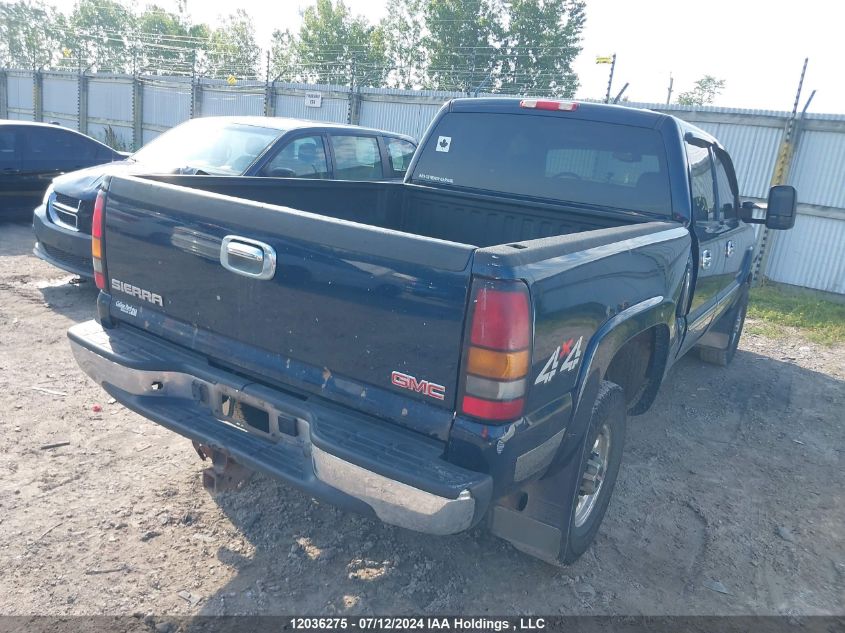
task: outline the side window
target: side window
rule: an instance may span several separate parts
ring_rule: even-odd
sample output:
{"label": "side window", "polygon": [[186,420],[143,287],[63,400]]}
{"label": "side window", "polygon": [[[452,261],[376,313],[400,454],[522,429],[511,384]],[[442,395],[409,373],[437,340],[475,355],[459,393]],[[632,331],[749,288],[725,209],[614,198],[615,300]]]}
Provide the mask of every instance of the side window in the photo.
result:
{"label": "side window", "polygon": [[22,164],[24,170],[37,172],[62,171],[88,166],[93,163],[100,146],[76,134],[59,129],[55,129],[48,127],[38,127],[26,131],[23,137]]}
{"label": "side window", "polygon": [[33,127],[25,130],[20,137],[21,164],[23,172],[59,171],[60,158],[52,152],[51,134],[52,130]]}
{"label": "side window", "polygon": [[116,160],[120,160],[120,158],[115,156],[113,152],[109,148],[103,147],[98,147],[97,154],[96,158],[98,162],[110,162]]}
{"label": "side window", "polygon": [[335,178],[343,180],[380,180],[384,178],[382,168],[378,144],[376,138],[368,136],[332,135],[331,140],[335,163]]}
{"label": "side window", "polygon": [[709,148],[700,147],[686,143],[686,148],[690,171],[692,195],[692,210],[697,221],[715,220],[717,216],[716,209],[716,202]]}
{"label": "side window", "polygon": [[80,164],[87,166],[96,160],[100,146],[96,143],[82,136],[73,133],[65,132],[60,132],[58,139],[58,143],[59,151],[63,153],[67,161],[75,165]]}
{"label": "side window", "polygon": [[264,167],[261,172],[261,176],[276,177],[292,177],[322,179],[328,178],[328,166],[322,137],[317,135],[296,138],[284,145],[277,153]]}
{"label": "side window", "polygon": [[722,219],[737,219],[736,198],[731,186],[727,171],[719,156],[719,152],[714,152],[714,161],[715,167],[717,192]]}
{"label": "side window", "polygon": [[16,145],[16,137],[17,133],[13,129],[7,128],[6,129],[0,128],[0,169],[17,169],[20,167],[19,162],[19,157]]}
{"label": "side window", "polygon": [[395,177],[399,177],[404,176],[416,148],[413,144],[405,140],[396,138],[386,137],[385,140],[387,147],[390,164],[391,169]]}

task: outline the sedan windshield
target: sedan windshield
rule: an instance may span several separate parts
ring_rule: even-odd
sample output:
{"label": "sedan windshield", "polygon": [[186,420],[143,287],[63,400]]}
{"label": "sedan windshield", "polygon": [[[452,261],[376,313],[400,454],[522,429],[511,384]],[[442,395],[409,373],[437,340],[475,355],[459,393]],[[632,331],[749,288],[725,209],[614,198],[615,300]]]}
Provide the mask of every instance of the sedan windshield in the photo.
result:
{"label": "sedan windshield", "polygon": [[192,169],[215,175],[241,175],[267,147],[283,134],[283,130],[236,123],[222,119],[199,119],[191,120],[172,129],[155,139],[131,156],[132,160],[155,168]]}

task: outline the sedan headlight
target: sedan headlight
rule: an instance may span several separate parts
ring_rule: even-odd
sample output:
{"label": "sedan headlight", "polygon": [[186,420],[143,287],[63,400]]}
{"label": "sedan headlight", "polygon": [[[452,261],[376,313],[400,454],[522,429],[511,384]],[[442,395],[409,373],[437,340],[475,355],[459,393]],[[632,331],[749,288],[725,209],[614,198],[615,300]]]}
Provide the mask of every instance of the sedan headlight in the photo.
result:
{"label": "sedan headlight", "polygon": [[50,198],[54,192],[54,188],[53,184],[50,184],[47,189],[43,198],[42,203],[42,204],[47,205],[49,201]]}

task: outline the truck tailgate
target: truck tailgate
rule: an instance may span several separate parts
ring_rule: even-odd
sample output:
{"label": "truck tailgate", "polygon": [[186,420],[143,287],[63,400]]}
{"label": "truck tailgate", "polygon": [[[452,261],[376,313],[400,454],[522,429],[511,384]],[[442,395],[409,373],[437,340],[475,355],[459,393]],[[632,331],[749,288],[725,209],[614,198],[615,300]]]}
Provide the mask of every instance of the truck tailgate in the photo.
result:
{"label": "truck tailgate", "polygon": [[[387,418],[439,438],[446,438],[454,406],[473,247],[392,231],[280,207],[132,177],[115,177],[110,181],[106,203],[104,247],[111,316],[208,356],[211,363],[237,370],[256,380],[290,388],[292,392],[314,393]],[[275,271],[261,279],[247,273],[258,274],[274,255]]]}

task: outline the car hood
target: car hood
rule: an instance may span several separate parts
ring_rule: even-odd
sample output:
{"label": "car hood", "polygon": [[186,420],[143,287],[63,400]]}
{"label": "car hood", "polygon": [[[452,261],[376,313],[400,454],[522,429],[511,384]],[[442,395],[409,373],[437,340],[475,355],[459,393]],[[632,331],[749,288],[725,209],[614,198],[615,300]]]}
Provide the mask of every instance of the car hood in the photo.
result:
{"label": "car hood", "polygon": [[130,175],[150,170],[147,165],[146,170],[140,165],[129,160],[123,160],[94,166],[61,175],[53,179],[54,190],[60,193],[77,199],[88,200],[96,197],[97,190],[104,177],[112,175]]}
{"label": "car hood", "polygon": [[147,164],[138,163],[128,159],[99,165],[67,173],[53,179],[53,187],[56,192],[81,200],[93,200],[96,196],[99,187],[106,176],[144,174],[159,173],[157,174],[180,173],[180,169],[156,169]]}

